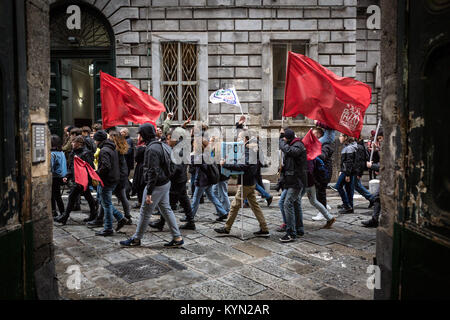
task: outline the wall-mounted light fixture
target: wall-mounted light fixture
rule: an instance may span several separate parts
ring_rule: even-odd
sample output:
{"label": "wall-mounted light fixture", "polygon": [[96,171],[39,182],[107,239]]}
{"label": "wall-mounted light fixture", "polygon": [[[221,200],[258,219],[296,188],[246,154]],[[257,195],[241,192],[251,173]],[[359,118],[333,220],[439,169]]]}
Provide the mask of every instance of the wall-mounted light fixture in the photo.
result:
{"label": "wall-mounted light fixture", "polygon": [[89,74],[92,78],[94,75],[94,66],[93,64],[89,64]]}

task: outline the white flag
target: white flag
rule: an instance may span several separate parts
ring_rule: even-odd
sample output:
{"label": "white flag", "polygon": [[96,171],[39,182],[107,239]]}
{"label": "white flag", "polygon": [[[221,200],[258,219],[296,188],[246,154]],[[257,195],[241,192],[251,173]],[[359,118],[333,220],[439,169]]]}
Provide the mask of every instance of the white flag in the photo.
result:
{"label": "white flag", "polygon": [[236,91],[234,87],[227,89],[220,89],[216,91],[210,95],[210,102],[214,104],[220,103],[224,103],[241,107]]}

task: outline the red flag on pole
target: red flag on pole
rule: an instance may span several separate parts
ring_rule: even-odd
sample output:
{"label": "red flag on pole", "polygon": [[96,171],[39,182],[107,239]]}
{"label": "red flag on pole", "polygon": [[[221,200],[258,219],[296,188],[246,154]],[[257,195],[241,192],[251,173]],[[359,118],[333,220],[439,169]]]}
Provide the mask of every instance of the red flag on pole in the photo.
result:
{"label": "red flag on pole", "polygon": [[359,137],[363,124],[364,114],[371,101],[371,87],[368,85],[348,77],[340,77],[313,60],[301,54],[289,52],[288,58],[283,116],[288,117],[295,117],[300,113],[311,119],[322,121],[332,128],[350,136]]}
{"label": "red flag on pole", "polygon": [[303,137],[302,142],[304,145],[306,149],[307,153],[307,160],[312,160],[314,159],[322,153],[322,144],[312,132],[312,129],[310,129],[307,134]]}
{"label": "red flag on pole", "polygon": [[113,77],[106,73],[100,72],[102,115],[103,128],[107,128],[119,125],[126,125],[130,122],[142,124],[148,122],[156,126],[155,122],[159,117],[161,113],[166,111],[164,105],[160,102],[124,80]]}
{"label": "red flag on pole", "polygon": [[75,156],[74,159],[74,170],[75,182],[83,186],[84,190],[84,192],[87,188],[89,182],[88,178],[88,174],[90,176],[92,180],[98,181],[103,187],[104,185],[101,179],[92,167],[86,162],[77,156]]}

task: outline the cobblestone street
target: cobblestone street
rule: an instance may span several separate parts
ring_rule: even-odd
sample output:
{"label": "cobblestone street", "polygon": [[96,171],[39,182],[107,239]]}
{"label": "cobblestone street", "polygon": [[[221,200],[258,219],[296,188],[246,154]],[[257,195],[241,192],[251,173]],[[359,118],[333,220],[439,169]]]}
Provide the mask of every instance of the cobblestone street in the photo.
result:
{"label": "cobblestone street", "polygon": [[[162,245],[172,239],[167,227],[161,232],[149,227],[142,241],[142,247],[121,248],[119,242],[134,233],[139,214],[138,210],[132,209],[133,224],[126,226],[112,237],[96,237],[93,232],[102,228],[89,228],[81,221],[87,217],[87,203],[82,199],[82,211],[74,212],[65,227],[55,223],[54,238],[57,274],[60,294],[65,299],[232,299],[268,300],[309,299],[373,299],[373,292],[366,287],[367,267],[372,264],[375,253],[376,230],[363,228],[360,223],[371,214],[367,200],[355,194],[355,214],[338,215],[336,222],[330,230],[319,230],[325,221],[314,221],[310,218],[318,212],[311,206],[306,196],[303,200],[305,235],[295,242],[284,244],[278,241],[283,234],[275,231],[281,223],[281,214],[277,206],[279,197],[275,195],[271,208],[259,199],[271,233],[270,239],[253,237],[253,232],[259,230],[257,221],[249,208],[244,208],[243,235],[245,240],[241,240],[241,222],[239,214],[229,235],[223,236],[216,233],[213,229],[224,224],[216,222],[212,204],[207,201],[201,205],[197,215],[196,231],[182,230],[185,244],[182,248],[166,249]],[[70,290],[66,284],[70,274],[66,272],[71,265],[78,265],[82,273],[80,290]],[[341,202],[336,192],[329,191],[328,198],[334,215],[337,211],[336,207]],[[182,212],[176,212],[178,219],[184,216]]]}

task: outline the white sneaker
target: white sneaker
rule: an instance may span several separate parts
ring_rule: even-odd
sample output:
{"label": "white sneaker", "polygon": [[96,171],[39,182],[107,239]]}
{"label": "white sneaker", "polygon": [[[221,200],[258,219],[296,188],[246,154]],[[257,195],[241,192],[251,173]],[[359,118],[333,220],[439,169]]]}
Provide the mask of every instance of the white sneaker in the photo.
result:
{"label": "white sneaker", "polygon": [[326,220],[324,216],[320,213],[319,212],[316,216],[312,217],[312,220],[317,221]]}
{"label": "white sneaker", "polygon": [[327,203],[327,207],[326,205],[328,211],[331,211],[332,209]]}

